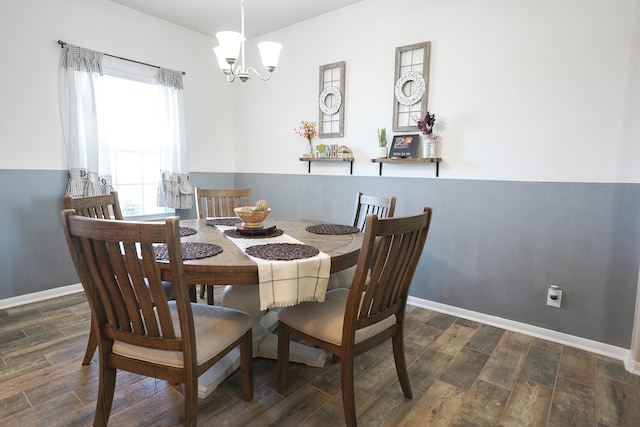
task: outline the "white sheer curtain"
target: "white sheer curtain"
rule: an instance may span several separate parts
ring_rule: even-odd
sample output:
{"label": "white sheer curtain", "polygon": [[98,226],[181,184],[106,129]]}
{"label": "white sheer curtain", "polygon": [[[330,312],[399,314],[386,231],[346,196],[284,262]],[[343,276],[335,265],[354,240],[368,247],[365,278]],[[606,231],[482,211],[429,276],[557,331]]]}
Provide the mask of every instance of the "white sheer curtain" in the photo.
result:
{"label": "white sheer curtain", "polygon": [[100,141],[98,129],[98,110],[102,76],[102,53],[67,44],[62,47],[59,88],[60,114],[64,140],[66,148],[69,176],[66,193],[74,197],[79,197],[106,194],[113,190],[108,147]]}
{"label": "white sheer curtain", "polygon": [[161,113],[162,121],[165,127],[159,142],[161,147],[161,162],[160,181],[158,187],[158,206],[177,209],[190,209],[193,205],[193,192],[186,166],[186,135],[184,123],[183,97],[182,92],[183,85],[181,72],[160,68],[157,75],[161,100]]}

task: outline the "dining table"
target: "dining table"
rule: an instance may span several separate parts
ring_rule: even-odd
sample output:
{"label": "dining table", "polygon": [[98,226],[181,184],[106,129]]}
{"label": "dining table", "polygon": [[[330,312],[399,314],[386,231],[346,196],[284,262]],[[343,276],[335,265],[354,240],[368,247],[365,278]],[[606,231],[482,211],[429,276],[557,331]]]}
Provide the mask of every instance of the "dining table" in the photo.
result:
{"label": "dining table", "polygon": [[[260,280],[258,260],[247,255],[244,248],[249,244],[266,244],[275,239],[270,236],[283,235],[307,247],[316,248],[325,258],[330,258],[329,273],[337,273],[356,265],[364,235],[354,227],[310,219],[280,218],[268,218],[261,229],[266,231],[244,229],[238,218],[208,218],[180,220],[181,241],[183,246],[183,261],[186,284],[225,285],[221,305],[246,312],[254,317],[253,336],[253,357],[277,358],[277,337],[274,333],[277,323],[277,307],[269,308],[261,307],[259,286]],[[239,350],[235,349],[199,378],[199,397],[203,398],[210,394],[219,384],[239,366]],[[311,366],[323,367],[328,355],[323,350],[292,341],[289,360]],[[215,248],[215,254],[209,256],[205,253],[192,256],[184,252],[191,247]],[[172,280],[168,261],[160,261],[163,280]]]}

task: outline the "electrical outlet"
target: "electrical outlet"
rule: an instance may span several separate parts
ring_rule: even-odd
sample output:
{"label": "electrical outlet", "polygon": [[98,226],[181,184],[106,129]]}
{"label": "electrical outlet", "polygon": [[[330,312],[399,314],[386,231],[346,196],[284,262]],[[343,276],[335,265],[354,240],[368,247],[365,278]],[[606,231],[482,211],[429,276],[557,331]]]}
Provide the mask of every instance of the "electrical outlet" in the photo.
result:
{"label": "electrical outlet", "polygon": [[546,304],[553,307],[561,308],[562,292],[557,285],[552,285],[548,290]]}

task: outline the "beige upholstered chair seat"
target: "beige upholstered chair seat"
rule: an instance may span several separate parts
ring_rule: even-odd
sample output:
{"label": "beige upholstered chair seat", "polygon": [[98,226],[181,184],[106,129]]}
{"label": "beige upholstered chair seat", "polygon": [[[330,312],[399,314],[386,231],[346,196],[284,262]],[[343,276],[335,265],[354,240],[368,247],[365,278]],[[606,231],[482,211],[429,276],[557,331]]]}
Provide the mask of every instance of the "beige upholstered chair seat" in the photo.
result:
{"label": "beige upholstered chair seat", "polygon": [[[321,303],[315,302],[304,302],[297,305],[281,309],[278,314],[279,321],[287,324],[300,331],[336,345],[341,345],[346,304],[350,289],[339,288],[327,292],[325,302]],[[356,344],[369,338],[381,332],[396,323],[396,316],[390,316],[382,321],[356,331],[355,340]]]}
{"label": "beige upholstered chair seat", "polygon": [[[253,321],[251,316],[241,311],[222,307],[199,304],[191,304],[192,309],[196,341],[196,363],[201,364],[220,352],[243,335],[252,327]],[[126,357],[179,368],[183,368],[183,352],[153,349],[134,345],[115,340],[113,346],[113,353]],[[169,307],[172,313],[172,318],[177,335],[180,336],[180,326],[175,302],[171,301]]]}

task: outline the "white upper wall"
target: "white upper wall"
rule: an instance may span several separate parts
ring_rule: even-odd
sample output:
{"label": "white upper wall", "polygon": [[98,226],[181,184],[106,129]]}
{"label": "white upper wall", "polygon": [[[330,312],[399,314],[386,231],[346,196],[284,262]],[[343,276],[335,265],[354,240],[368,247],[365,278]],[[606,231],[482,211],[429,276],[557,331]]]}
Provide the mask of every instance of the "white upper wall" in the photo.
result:
{"label": "white upper wall", "polygon": [[[236,158],[236,171],[244,172],[306,173],[306,164],[298,161],[306,142],[292,132],[302,119],[318,119],[318,66],[346,60],[345,137],[320,141],[347,145],[355,149],[355,175],[378,175],[378,166],[369,162],[376,149],[376,129],[385,126],[390,132],[392,121],[395,47],[426,41],[432,42],[428,108],[437,115],[436,127],[443,140],[441,176],[446,178],[537,181],[640,182],[640,135],[636,121],[640,114],[638,81],[640,53],[638,0],[523,0],[515,1],[493,0],[369,0],[269,34],[260,39],[278,41],[284,45],[280,64],[270,82],[251,81],[236,89],[238,108],[243,113],[236,123],[237,146],[244,153]],[[432,166],[384,166],[384,176],[434,177]],[[345,165],[311,167],[314,174],[345,174]],[[255,39],[247,43],[248,54],[255,53]],[[260,64],[254,56],[248,63]]]}
{"label": "white upper wall", "polygon": [[67,168],[58,111],[57,86],[60,46],[55,42],[59,39],[80,46],[148,63],[186,72],[184,79],[184,104],[186,119],[189,164],[193,170],[233,172],[233,145],[226,142],[234,140],[232,88],[218,77],[219,71],[211,50],[214,44],[211,38],[141,13],[113,2],[102,0],[25,0],[0,2],[0,37],[5,41],[0,78],[4,86],[0,102],[0,169],[30,169],[63,170]]}
{"label": "white upper wall", "polygon": [[[284,46],[280,64],[271,81],[227,84],[210,49],[217,43],[212,39],[106,0],[29,0],[0,3],[0,36],[6,41],[0,77],[5,89],[0,100],[0,169],[67,169],[57,107],[58,39],[96,50],[185,71],[185,107],[191,171],[306,174],[306,164],[298,161],[306,142],[292,131],[303,119],[318,120],[318,66],[346,60],[345,137],[321,141],[352,146],[356,157],[354,175],[378,175],[378,166],[368,161],[375,153],[377,127],[391,129],[395,47],[431,40],[432,44],[428,108],[437,114],[437,130],[443,138],[441,177],[457,179],[599,182],[640,182],[640,128],[637,124],[640,108],[640,0],[368,0],[247,42],[247,64],[260,67],[255,45],[260,39],[280,41]],[[383,175],[434,178],[433,166],[387,166]],[[311,169],[314,174],[348,175],[346,164],[326,164]]]}

